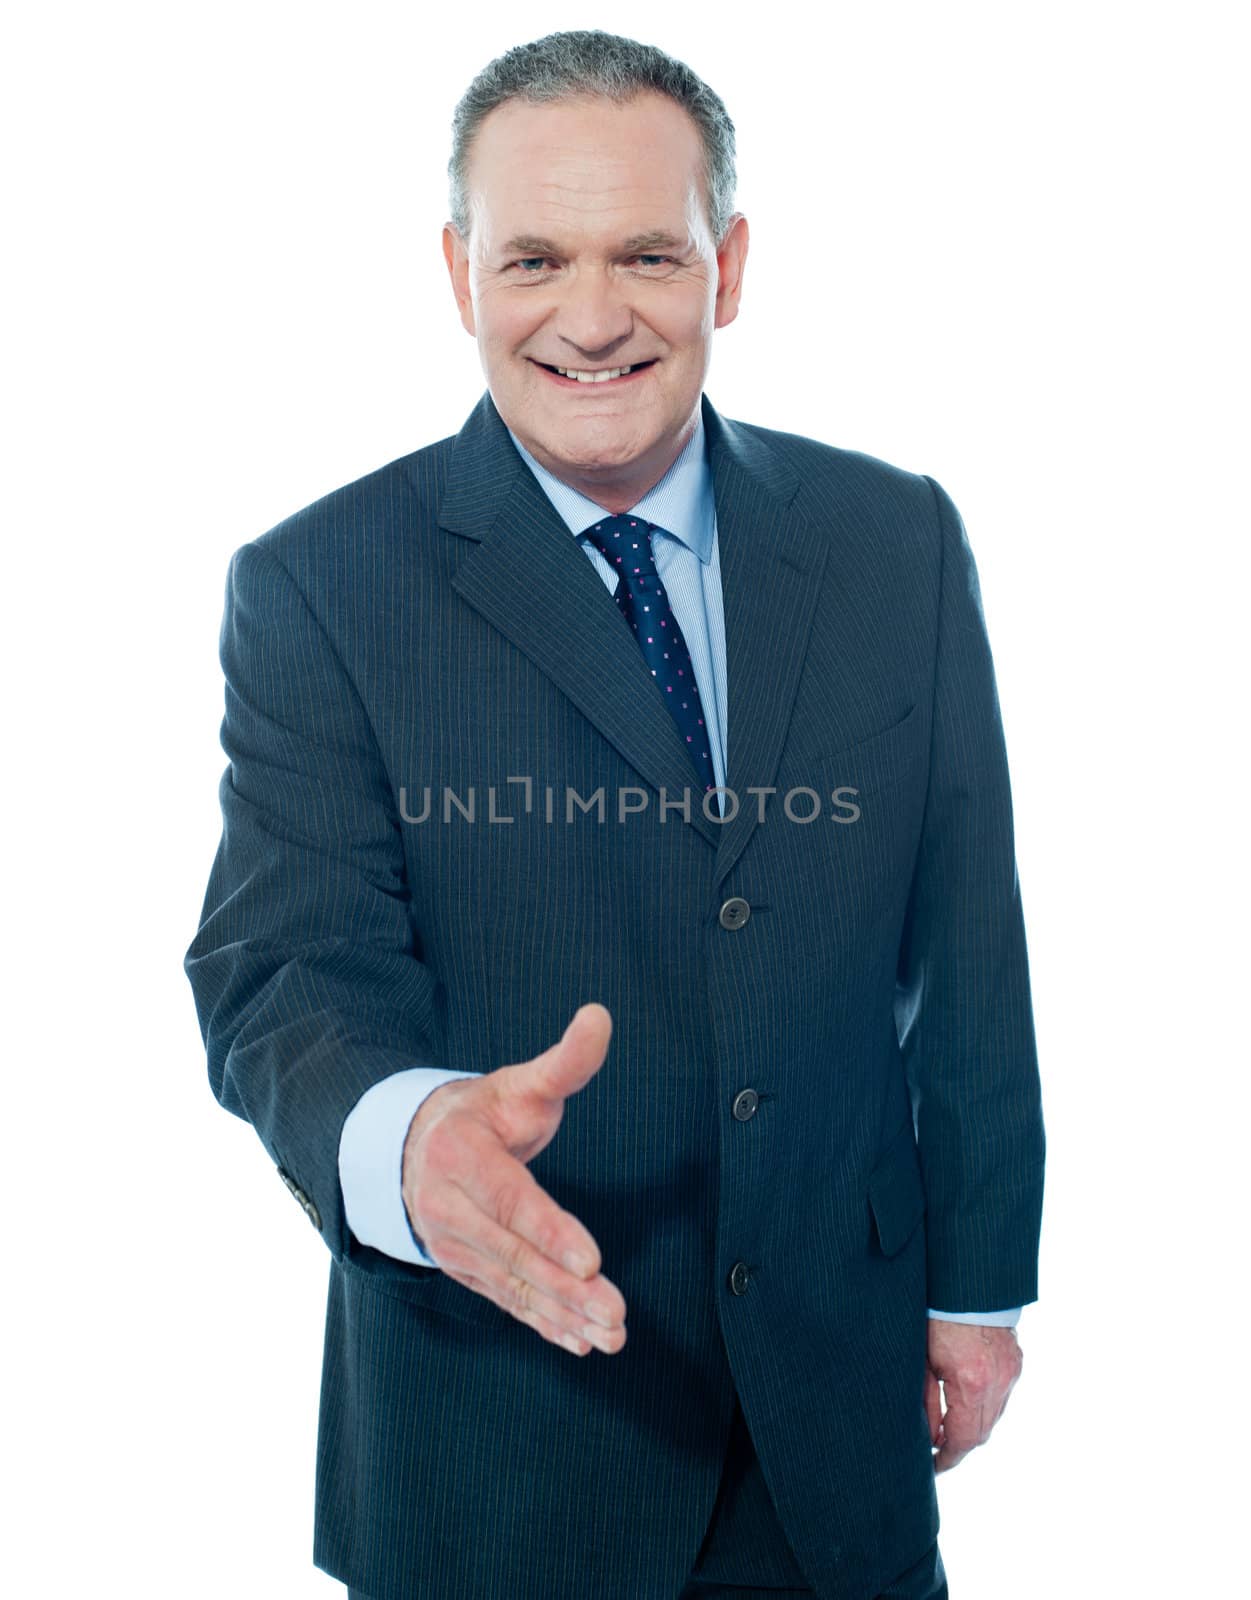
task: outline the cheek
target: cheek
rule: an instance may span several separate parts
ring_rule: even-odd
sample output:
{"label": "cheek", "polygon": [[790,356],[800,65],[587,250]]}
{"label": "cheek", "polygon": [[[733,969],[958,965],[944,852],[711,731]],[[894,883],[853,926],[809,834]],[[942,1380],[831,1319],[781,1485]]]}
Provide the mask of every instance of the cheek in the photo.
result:
{"label": "cheek", "polygon": [[703,350],[707,337],[705,324],[696,311],[691,316],[679,320],[675,318],[663,331],[667,343],[677,362],[689,364],[698,360]]}
{"label": "cheek", "polygon": [[478,327],[485,342],[498,351],[513,351],[533,334],[535,328],[541,319],[533,311],[527,312],[525,305],[509,304],[504,297],[487,296],[480,301],[477,309]]}

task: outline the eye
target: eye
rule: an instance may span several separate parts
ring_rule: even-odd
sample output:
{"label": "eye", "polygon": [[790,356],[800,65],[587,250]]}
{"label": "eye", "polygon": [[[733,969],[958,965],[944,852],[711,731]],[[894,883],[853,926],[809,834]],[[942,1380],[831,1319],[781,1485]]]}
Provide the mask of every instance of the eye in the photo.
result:
{"label": "eye", "polygon": [[[532,257],[534,258],[520,258],[509,263],[509,268],[517,267],[522,269],[522,275],[536,275],[528,269],[532,263],[541,268],[550,258]],[[641,262],[672,263],[673,258],[667,256],[655,254],[640,254],[630,259]]]}

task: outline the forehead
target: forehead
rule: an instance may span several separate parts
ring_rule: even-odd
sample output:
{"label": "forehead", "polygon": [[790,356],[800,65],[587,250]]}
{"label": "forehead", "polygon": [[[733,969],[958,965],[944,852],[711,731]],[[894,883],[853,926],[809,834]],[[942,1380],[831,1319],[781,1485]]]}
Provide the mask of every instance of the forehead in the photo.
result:
{"label": "forehead", "polygon": [[474,140],[468,164],[468,185],[476,232],[484,249],[501,249],[511,238],[597,239],[618,242],[627,235],[641,237],[663,229],[679,241],[698,225],[703,150],[696,124],[682,108],[666,96],[649,92],[621,104],[598,96],[538,105],[517,99],[497,107],[483,121]]}

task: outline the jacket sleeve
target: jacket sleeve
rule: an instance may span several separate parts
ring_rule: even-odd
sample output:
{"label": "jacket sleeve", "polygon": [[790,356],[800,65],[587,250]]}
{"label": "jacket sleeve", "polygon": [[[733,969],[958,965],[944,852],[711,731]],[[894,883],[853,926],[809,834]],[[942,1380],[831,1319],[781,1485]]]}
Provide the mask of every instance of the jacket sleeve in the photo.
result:
{"label": "jacket sleeve", "polygon": [[284,564],[259,540],[236,549],[229,564],[219,650],[226,688],[221,741],[229,762],[219,788],[223,825],[197,931],[184,959],[204,1039],[210,1084],[220,1105],[252,1124],[283,1179],[338,1259],[351,1248],[337,1161],[342,1128],[356,1101],[374,1084],[403,1068],[442,1067],[439,986],[416,952],[400,830],[388,778],[364,705],[334,646]]}
{"label": "jacket sleeve", "polygon": [[1016,867],[1008,769],[998,699],[975,562],[959,512],[940,485],[929,478],[942,546],[927,797],[897,970],[895,1015],[910,1093],[926,1197],[927,1306],[958,1306],[963,1313],[1022,1306],[1036,1299],[1045,1145],[1022,907]]}

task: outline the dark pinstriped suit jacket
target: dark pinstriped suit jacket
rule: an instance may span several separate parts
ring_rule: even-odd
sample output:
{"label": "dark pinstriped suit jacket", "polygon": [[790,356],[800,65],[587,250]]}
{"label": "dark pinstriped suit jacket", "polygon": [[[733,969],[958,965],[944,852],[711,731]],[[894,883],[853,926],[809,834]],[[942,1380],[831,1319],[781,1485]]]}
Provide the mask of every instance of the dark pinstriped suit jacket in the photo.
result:
{"label": "dark pinstriped suit jacket", "polygon": [[[728,785],[740,799],[733,821],[705,819],[684,745],[615,602],[517,453],[487,392],[459,431],[323,498],[237,550],[230,564],[220,651],[226,679],[224,825],[198,931],[186,957],[217,1098],[247,1120],[324,1238],[331,1259],[316,1476],[315,1563],[382,1600],[669,1600],[684,1584],[712,1510],[736,1388],[789,1540],[820,1595],[836,1600],[871,1597],[933,1543],[939,1520],[923,1395],[928,1305],[990,1310],[1034,1301],[1045,1148],[1003,738],[973,559],[955,506],[934,481],[803,437],[723,419],[703,397],[721,550],[729,684]],[[529,1170],[594,1236],[628,1306],[628,1343],[617,1356],[571,1357],[440,1271],[409,1266],[359,1244],[346,1229],[336,1162],[342,1120],[372,1082],[421,1062],[480,1071],[531,1058],[557,1040],[577,1006],[594,998],[615,1018],[609,1056]],[[816,821],[788,820],[782,799],[801,785],[822,796]],[[838,787],[855,788],[856,822],[833,822]],[[564,804],[604,788],[605,821]],[[651,804],[617,823],[618,794],[634,788]],[[475,822],[441,796],[476,790]],[[690,822],[659,806],[692,790]]]}

